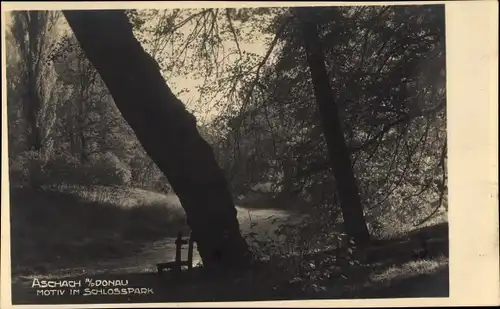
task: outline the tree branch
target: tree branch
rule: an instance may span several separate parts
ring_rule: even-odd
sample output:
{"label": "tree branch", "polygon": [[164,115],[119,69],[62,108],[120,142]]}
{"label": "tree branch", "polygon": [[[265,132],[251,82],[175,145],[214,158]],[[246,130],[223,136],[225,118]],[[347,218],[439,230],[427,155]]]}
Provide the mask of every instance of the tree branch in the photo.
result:
{"label": "tree branch", "polygon": [[226,14],[226,17],[228,21],[229,27],[232,34],[238,51],[240,56],[240,59],[242,59],[242,53],[240,47],[235,30],[232,23],[230,15],[229,9],[227,9],[225,10]]}

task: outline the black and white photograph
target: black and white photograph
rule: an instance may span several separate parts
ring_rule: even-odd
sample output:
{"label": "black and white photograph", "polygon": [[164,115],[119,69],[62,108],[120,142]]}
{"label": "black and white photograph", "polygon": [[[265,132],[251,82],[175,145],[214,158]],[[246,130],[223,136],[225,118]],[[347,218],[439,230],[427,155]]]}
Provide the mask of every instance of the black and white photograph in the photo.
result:
{"label": "black and white photograph", "polygon": [[4,10],[5,81],[8,147],[8,179],[10,242],[10,289],[12,305],[153,303],[353,299],[446,298],[450,296],[448,207],[447,66],[445,4],[306,6],[232,6],[183,8]]}

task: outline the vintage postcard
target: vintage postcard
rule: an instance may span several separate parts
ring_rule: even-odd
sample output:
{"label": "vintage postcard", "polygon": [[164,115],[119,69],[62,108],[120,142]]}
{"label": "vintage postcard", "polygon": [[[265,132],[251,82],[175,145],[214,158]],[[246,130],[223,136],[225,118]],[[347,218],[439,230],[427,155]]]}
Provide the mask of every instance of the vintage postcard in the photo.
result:
{"label": "vintage postcard", "polygon": [[201,306],[434,306],[499,304],[498,170],[498,3],[493,1],[389,2],[141,2],[2,2],[2,159],[1,308],[55,308]]}

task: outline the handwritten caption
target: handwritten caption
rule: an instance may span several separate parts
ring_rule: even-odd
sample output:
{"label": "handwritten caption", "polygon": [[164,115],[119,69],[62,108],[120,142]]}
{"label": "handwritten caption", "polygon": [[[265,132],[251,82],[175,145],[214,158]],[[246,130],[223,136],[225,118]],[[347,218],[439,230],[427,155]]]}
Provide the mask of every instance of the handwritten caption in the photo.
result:
{"label": "handwritten caption", "polygon": [[73,296],[80,296],[123,295],[129,296],[148,295],[152,295],[154,293],[152,288],[131,287],[128,280],[109,280],[86,278],[83,280],[40,280],[34,277],[31,287],[36,290],[36,296],[62,296],[66,295]]}

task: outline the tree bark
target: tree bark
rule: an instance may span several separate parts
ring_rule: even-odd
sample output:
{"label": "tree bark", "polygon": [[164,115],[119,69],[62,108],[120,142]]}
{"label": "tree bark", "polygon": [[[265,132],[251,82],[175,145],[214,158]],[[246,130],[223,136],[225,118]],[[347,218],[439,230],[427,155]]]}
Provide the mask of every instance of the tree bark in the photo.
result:
{"label": "tree bark", "polygon": [[246,242],[240,233],[236,210],[225,178],[215,159],[212,149],[198,132],[194,116],[188,112],[182,102],[173,94],[163,78],[157,63],[142,47],[133,34],[132,28],[123,10],[101,10],[99,11],[67,11],[63,12],[68,22],[87,57],[99,73],[110,92],[120,112],[133,130],[144,149],[166,176],[179,198],[186,213],[188,224],[196,241],[205,268],[214,269],[230,269],[247,267],[253,259]]}
{"label": "tree bark", "polygon": [[29,139],[29,146],[31,150],[37,151],[41,150],[42,146],[42,135],[40,129],[38,118],[40,110],[41,102],[40,98],[37,92],[37,84],[33,72],[29,66],[28,66],[26,74],[27,74],[27,85],[26,94],[24,97],[24,106],[30,134]]}
{"label": "tree bark", "polygon": [[296,13],[300,21],[304,45],[306,52],[307,61],[309,66],[318,109],[328,149],[330,163],[333,170],[336,181],[337,190],[344,221],[344,227],[347,234],[354,238],[355,242],[360,245],[366,244],[370,238],[366,224],[357,184],[355,178],[351,163],[350,155],[346,143],[333,92],[329,82],[329,78],[325,65],[324,54],[319,37],[317,26],[312,13],[309,9],[297,8]]}
{"label": "tree bark", "polygon": [[43,47],[39,42],[39,38],[42,34],[39,25],[40,14],[44,13],[32,12],[25,12],[25,16],[27,27],[27,39],[28,41],[26,55],[26,87],[27,85],[25,100],[26,116],[30,131],[30,148],[35,151],[41,150],[42,146],[42,136],[39,125],[38,118],[41,107],[41,99],[38,90],[38,86],[37,79],[40,78],[39,66],[40,61],[40,57],[36,57],[36,53],[39,53]]}

